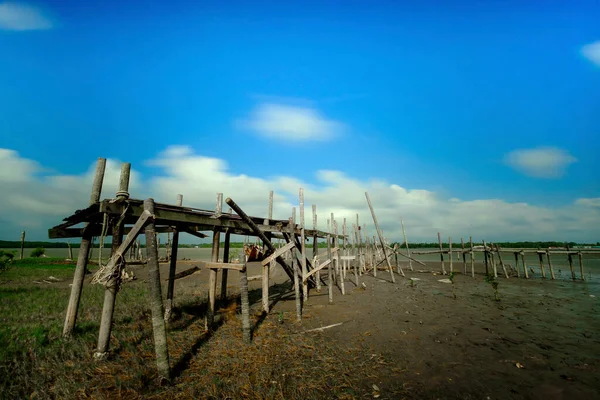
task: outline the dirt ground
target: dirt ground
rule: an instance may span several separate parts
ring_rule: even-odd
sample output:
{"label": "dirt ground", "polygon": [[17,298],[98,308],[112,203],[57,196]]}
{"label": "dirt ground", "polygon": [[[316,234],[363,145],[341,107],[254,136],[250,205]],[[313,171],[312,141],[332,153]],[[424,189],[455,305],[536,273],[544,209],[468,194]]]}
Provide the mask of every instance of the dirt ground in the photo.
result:
{"label": "dirt ground", "polygon": [[[352,368],[350,379],[362,393],[370,392],[373,397],[383,399],[407,398],[412,399],[587,399],[600,398],[600,320],[598,302],[600,288],[597,282],[531,279],[498,278],[499,301],[495,301],[493,286],[484,281],[483,265],[476,265],[477,277],[455,275],[454,284],[440,282],[439,263],[427,263],[427,271],[411,271],[404,265],[405,277],[395,274],[396,283],[391,283],[389,271],[380,270],[375,278],[371,274],[359,276],[359,287],[354,284],[354,275],[349,273],[345,281],[346,295],[342,296],[339,288],[334,287],[334,301],[329,305],[326,286],[319,292],[312,290],[305,304],[300,331],[341,323],[318,334],[330,345],[339,349],[341,359],[347,354],[360,354],[360,358],[346,359],[347,363],[364,362],[365,368]],[[278,267],[272,274],[270,283],[285,291],[272,295],[272,310],[268,318],[275,319],[282,315],[289,320],[295,319],[295,303],[287,275]],[[208,271],[201,270],[176,282],[176,296],[186,293],[206,296]],[[229,271],[229,294],[238,292],[239,272]],[[248,276],[260,275],[260,266],[250,263]],[[193,262],[180,262],[177,273],[198,264]],[[145,280],[143,267],[132,267],[138,279]],[[161,265],[162,281],[167,277],[168,265]],[[260,310],[260,298],[254,298],[253,310]],[[250,282],[251,289],[259,289],[261,284],[259,280]]]}

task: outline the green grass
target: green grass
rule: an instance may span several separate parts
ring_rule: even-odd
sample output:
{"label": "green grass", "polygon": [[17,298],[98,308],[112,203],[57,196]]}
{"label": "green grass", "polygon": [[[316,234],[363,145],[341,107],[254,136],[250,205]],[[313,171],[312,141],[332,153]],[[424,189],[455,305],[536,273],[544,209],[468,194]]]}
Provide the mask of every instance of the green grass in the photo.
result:
{"label": "green grass", "polygon": [[[118,295],[113,322],[109,360],[97,361],[93,359],[105,289],[98,285],[85,285],[80,304],[76,329],[72,338],[64,340],[61,335],[70,289],[67,285],[32,284],[31,280],[51,276],[72,277],[74,265],[47,258],[20,260],[0,276],[0,319],[0,398],[122,398],[154,397],[159,398],[351,398],[360,391],[348,376],[361,377],[361,371],[351,371],[352,367],[340,356],[338,348],[330,345],[317,335],[298,335],[295,323],[277,323],[277,315],[269,316],[256,331],[252,345],[243,344],[239,314],[239,298],[228,299],[216,319],[221,322],[213,335],[209,337],[204,331],[205,299],[190,295],[178,297],[168,332],[171,366],[176,375],[172,386],[162,387],[157,384],[152,328],[145,281],[126,282]],[[346,360],[355,358],[357,354],[348,354]],[[256,323],[260,314],[255,314],[253,318]]]}

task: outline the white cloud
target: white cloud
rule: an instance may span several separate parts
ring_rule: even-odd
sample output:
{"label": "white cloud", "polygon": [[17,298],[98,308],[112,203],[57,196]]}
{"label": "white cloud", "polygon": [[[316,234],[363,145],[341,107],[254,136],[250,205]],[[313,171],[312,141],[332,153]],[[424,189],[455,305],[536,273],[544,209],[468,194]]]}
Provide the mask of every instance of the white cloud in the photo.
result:
{"label": "white cloud", "polygon": [[552,147],[540,147],[531,149],[517,149],[509,153],[505,157],[505,163],[520,172],[531,177],[542,178],[559,178],[565,175],[567,167],[571,164],[577,162],[576,158],[572,156],[569,152],[563,149]]}
{"label": "white cloud", "polygon": [[22,3],[10,2],[0,3],[0,29],[16,31],[39,30],[51,29],[54,26],[52,22],[41,9],[34,6]]}
{"label": "white cloud", "polygon": [[[250,215],[266,216],[269,190],[275,191],[274,214],[275,219],[287,219],[291,214],[291,207],[298,207],[298,189],[304,187],[307,225],[312,226],[311,204],[317,204],[319,228],[325,229],[332,212],[340,223],[346,217],[350,227],[359,213],[361,225],[366,222],[368,233],[372,236],[375,232],[365,196],[368,191],[380,224],[386,236],[391,240],[402,240],[400,219],[402,215],[410,241],[436,241],[439,230],[445,238],[452,236],[455,243],[472,235],[475,241],[526,240],[568,240],[594,242],[600,237],[600,198],[574,199],[573,203],[560,207],[542,207],[524,203],[511,203],[498,199],[461,200],[456,198],[446,199],[431,191],[419,189],[409,189],[381,180],[357,180],[339,171],[317,171],[314,179],[307,182],[293,177],[281,176],[268,179],[230,173],[226,161],[195,154],[193,150],[183,145],[166,149],[150,162],[157,170],[155,175],[142,178],[133,168],[130,192],[133,198],[153,197],[158,202],[175,203],[177,194],[184,194],[184,205],[212,210],[215,206],[217,191],[231,197]],[[4,173],[0,175],[0,238],[17,240],[21,229],[27,228],[30,239],[46,239],[47,229],[60,223],[63,218],[87,206],[95,165],[82,174],[42,176],[35,173],[43,167],[34,161],[22,158],[15,152],[0,151],[0,171],[6,171],[9,166],[16,179]],[[108,160],[102,198],[112,198],[117,188],[120,164],[117,160]]]}
{"label": "white cloud", "polygon": [[248,119],[238,122],[239,126],[250,130],[261,136],[271,139],[275,139],[283,141],[324,141],[329,140],[340,134],[344,130],[344,125],[339,122],[328,120],[314,108],[270,103],[263,103],[256,108],[250,115]]}
{"label": "white cloud", "polygon": [[597,41],[586,45],[582,47],[581,51],[582,55],[595,64],[600,67],[600,41]]}

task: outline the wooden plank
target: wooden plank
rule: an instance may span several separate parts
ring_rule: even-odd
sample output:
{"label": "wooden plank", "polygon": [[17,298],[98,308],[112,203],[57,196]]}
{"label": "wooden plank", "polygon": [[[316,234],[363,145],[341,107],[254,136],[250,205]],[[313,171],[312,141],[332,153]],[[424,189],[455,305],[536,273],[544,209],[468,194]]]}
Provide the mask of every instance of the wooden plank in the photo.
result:
{"label": "wooden plank", "polygon": [[240,271],[244,268],[244,264],[240,263],[222,263],[216,262],[200,261],[198,262],[200,266],[209,269],[228,269]]}
{"label": "wooden plank", "polygon": [[340,256],[340,259],[343,260],[354,260],[357,258],[354,256]]}
{"label": "wooden plank", "polygon": [[263,266],[268,264],[275,259],[291,249],[292,248],[296,245],[292,242],[288,242],[285,246],[281,247],[278,249],[272,254],[263,260],[261,263]]}
{"label": "wooden plank", "polygon": [[[251,228],[244,220],[233,215],[223,214],[219,219],[211,218],[214,214],[212,211],[208,211],[183,207],[178,207],[171,205],[156,203],[155,215],[157,224],[173,225],[177,223],[185,225],[196,225],[198,231],[207,230],[213,230],[217,227],[221,232],[228,228],[239,229],[245,233],[252,234],[253,232]],[[261,232],[289,232],[288,223],[284,221],[273,220],[271,225],[263,225],[264,219],[248,216]],[[111,214],[121,215],[125,209],[125,205],[115,203],[111,203],[111,200],[105,200],[100,203],[100,212],[105,212]],[[142,213],[141,201],[129,199],[127,217],[135,217]],[[326,237],[326,232],[316,231],[318,237]],[[314,236],[315,232],[308,230],[304,233],[309,236]],[[300,235],[300,227],[295,227],[295,234]]]}
{"label": "wooden plank", "polygon": [[[64,228],[56,227],[48,229],[48,235],[49,239],[74,238],[83,237],[85,229],[85,233],[91,236],[101,236],[102,232],[102,228],[100,224],[95,224],[94,222],[93,226],[89,226],[88,228]],[[156,226],[156,233],[174,233],[178,228],[171,226]],[[185,232],[200,238],[205,238],[209,236],[199,232],[191,227],[186,227],[187,229]],[[127,234],[131,231],[131,227],[124,227],[124,234]],[[109,230],[105,236],[112,236],[112,232]]]}
{"label": "wooden plank", "polygon": [[309,277],[318,272],[322,269],[330,264],[332,260],[330,259],[325,261],[317,267],[312,270],[308,273],[304,279],[306,281],[307,281]]}

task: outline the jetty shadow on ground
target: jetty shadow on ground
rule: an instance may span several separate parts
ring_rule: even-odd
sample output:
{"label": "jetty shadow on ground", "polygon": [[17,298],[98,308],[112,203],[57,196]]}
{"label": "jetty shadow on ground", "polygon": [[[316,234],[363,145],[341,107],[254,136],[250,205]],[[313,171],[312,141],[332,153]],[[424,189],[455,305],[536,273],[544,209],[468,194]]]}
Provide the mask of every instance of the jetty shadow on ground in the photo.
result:
{"label": "jetty shadow on ground", "polygon": [[[294,297],[293,287],[290,289],[290,282],[286,280],[286,282],[273,285],[269,287],[269,302],[270,306],[269,308],[271,311],[280,300],[287,300],[290,295]],[[262,302],[262,289],[254,289],[249,292],[249,298],[250,306]],[[255,333],[266,318],[268,313],[262,311],[251,330],[251,338],[253,338]]]}

